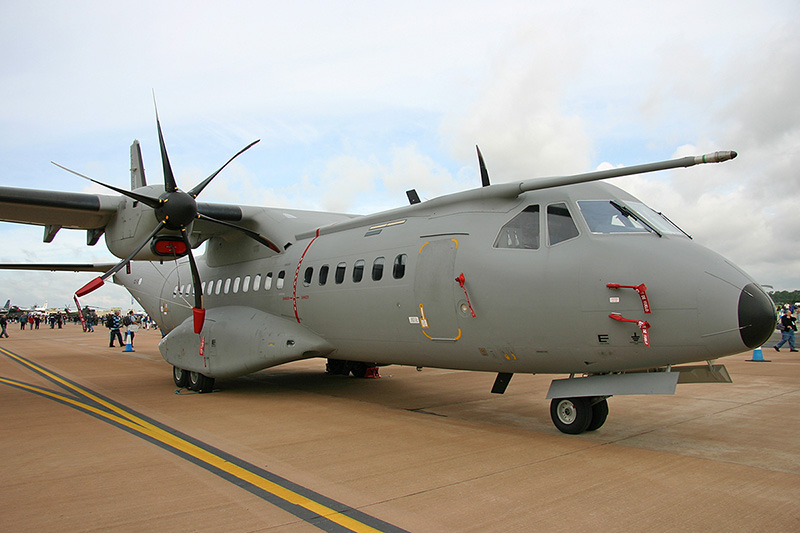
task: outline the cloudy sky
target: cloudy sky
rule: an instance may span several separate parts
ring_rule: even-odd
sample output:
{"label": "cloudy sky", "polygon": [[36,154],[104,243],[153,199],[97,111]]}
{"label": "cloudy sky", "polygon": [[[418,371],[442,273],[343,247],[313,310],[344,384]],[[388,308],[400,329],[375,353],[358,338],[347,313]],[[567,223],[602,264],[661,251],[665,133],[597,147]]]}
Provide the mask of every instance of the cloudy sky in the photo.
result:
{"label": "cloudy sky", "polygon": [[[200,7],[201,2],[140,1],[135,3],[35,1],[0,3],[0,185],[83,192],[105,192],[50,164],[51,160],[103,181],[125,187],[129,186],[129,144],[141,140],[149,182],[162,180],[154,117],[153,90],[178,183],[188,190],[254,139],[262,141],[235,162],[204,191],[201,200],[365,213],[406,204],[404,190],[414,187],[424,199],[480,185],[474,147],[480,145],[494,182],[578,172],[730,149],[740,153],[734,162],[613,180],[654,208],[665,212],[701,243],[733,260],[760,281],[780,289],[800,289],[800,104],[800,4],[796,0],[749,2],[670,1],[657,4],[635,1],[546,2],[542,1],[479,1],[219,2],[219,7]],[[0,262],[113,261],[102,245],[85,247],[85,233],[62,230],[52,244],[42,244],[42,228],[0,223]],[[1,272],[0,303],[65,305],[92,275]],[[124,289],[108,286],[83,299],[92,306],[131,305]]]}

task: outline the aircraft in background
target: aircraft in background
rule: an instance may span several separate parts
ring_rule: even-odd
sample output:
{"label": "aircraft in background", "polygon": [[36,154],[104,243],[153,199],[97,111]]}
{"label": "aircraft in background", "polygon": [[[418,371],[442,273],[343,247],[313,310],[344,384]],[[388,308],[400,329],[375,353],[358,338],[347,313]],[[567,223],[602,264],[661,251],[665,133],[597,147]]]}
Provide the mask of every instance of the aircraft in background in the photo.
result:
{"label": "aircraft in background", "polygon": [[[199,195],[229,162],[256,143],[251,143],[200,184],[184,193],[175,181],[157,116],[164,184],[147,185],[138,140],[131,147],[131,190],[100,183],[118,195],[83,194],[0,187],[0,220],[44,226],[44,242],[51,242],[61,228],[86,230],[88,246],[105,236],[106,247],[121,260],[117,264],[5,265],[1,267],[98,272],[102,274],[75,293],[82,297],[110,279],[126,288],[163,330],[160,353],[172,367],[176,386],[211,392],[215,379],[239,376],[302,358],[326,358],[328,373],[368,376],[379,366],[394,364],[496,373],[492,392],[503,393],[514,373],[568,374],[568,378],[554,380],[548,393],[552,420],[560,431],[575,434],[600,428],[608,417],[608,397],[624,394],[672,394],[679,382],[730,381],[725,368],[714,360],[760,346],[771,334],[776,320],[772,301],[757,282],[726,259],[700,245],[667,218],[603,179],[734,159],[736,152],[722,152],[609,170],[491,185],[482,156],[478,150],[482,187],[421,202],[415,191],[408,191],[409,205],[365,216],[267,207],[196,202]],[[204,242],[206,252],[195,259],[193,251]]]}
{"label": "aircraft in background", "polygon": [[36,304],[29,308],[21,308],[17,306],[10,306],[10,298],[6,303],[2,309],[0,309],[0,313],[5,314],[19,314],[42,313],[46,313],[48,309],[48,305],[46,301],[43,307]]}

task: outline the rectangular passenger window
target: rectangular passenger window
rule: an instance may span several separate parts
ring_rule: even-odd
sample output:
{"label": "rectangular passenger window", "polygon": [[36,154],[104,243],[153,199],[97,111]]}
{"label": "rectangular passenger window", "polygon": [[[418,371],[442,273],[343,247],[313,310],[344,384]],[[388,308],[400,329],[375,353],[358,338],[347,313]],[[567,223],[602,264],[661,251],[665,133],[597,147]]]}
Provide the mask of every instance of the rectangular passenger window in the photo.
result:
{"label": "rectangular passenger window", "polygon": [[400,279],[404,277],[406,266],[407,258],[407,254],[401,254],[395,257],[393,268],[393,275],[394,279]]}
{"label": "rectangular passenger window", "polygon": [[360,259],[355,262],[354,266],[353,275],[353,282],[357,283],[362,281],[365,265],[365,260]]}
{"label": "rectangular passenger window", "polygon": [[260,288],[261,279],[261,275],[257,273],[254,277],[253,282],[253,291],[258,291]]}
{"label": "rectangular passenger window", "polygon": [[246,275],[243,280],[242,285],[242,290],[243,292],[247,292],[249,291],[251,278],[249,275]]}
{"label": "rectangular passenger window", "polygon": [[527,207],[502,227],[493,245],[496,248],[529,249],[538,249],[540,241],[540,224],[539,215],[540,209],[539,205],[532,205]]}
{"label": "rectangular passenger window", "polygon": [[307,287],[310,286],[313,278],[313,267],[307,267],[304,273],[303,284],[303,285]]}
{"label": "rectangular passenger window", "polygon": [[325,264],[320,268],[319,277],[319,284],[320,286],[324,286],[327,282],[327,280],[329,272],[329,265]]}
{"label": "rectangular passenger window", "polygon": [[279,290],[283,289],[284,285],[285,275],[285,270],[284,272],[283,270],[279,272],[276,283],[276,289]]}
{"label": "rectangular passenger window", "polygon": [[339,284],[343,283],[345,277],[346,267],[346,263],[342,262],[337,265],[335,273],[335,284]]}
{"label": "rectangular passenger window", "polygon": [[552,245],[577,237],[579,233],[577,228],[565,203],[558,203],[547,206],[547,219],[549,240],[549,244]]}
{"label": "rectangular passenger window", "polygon": [[374,260],[372,268],[372,281],[379,281],[382,279],[385,261],[385,257],[379,257]]}
{"label": "rectangular passenger window", "polygon": [[266,274],[264,281],[264,290],[270,290],[272,283],[273,274],[274,273],[270,272]]}
{"label": "rectangular passenger window", "polygon": [[233,283],[233,293],[238,293],[240,286],[241,282],[241,278],[237,276],[234,280]]}

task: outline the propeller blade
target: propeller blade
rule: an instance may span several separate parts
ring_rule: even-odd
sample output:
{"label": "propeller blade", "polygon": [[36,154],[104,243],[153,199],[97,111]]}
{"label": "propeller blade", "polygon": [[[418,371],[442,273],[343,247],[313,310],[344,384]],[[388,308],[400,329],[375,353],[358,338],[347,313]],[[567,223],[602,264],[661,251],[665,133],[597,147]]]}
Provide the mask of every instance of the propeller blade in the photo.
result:
{"label": "propeller blade", "polygon": [[202,214],[198,214],[198,219],[214,223],[234,229],[239,231],[261,244],[266,246],[277,253],[281,253],[281,249],[279,247],[266,237],[256,232],[243,227],[232,224],[224,221],[218,220]]}
{"label": "propeller blade", "polygon": [[191,244],[189,240],[187,232],[184,230],[182,233],[182,237],[186,247],[189,260],[193,284],[195,291],[195,307],[202,308],[202,288],[200,280],[199,273],[196,262],[193,256]]}
{"label": "propeller blade", "polygon": [[191,272],[195,298],[195,305],[193,309],[194,332],[199,335],[204,325],[205,310],[203,307],[202,299],[203,293],[202,286],[197,265],[192,252],[191,244],[189,240],[187,231],[184,229],[182,232],[182,237],[187,249]]}
{"label": "propeller blade", "polygon": [[202,182],[194,187],[193,189],[188,192],[192,197],[196,198],[209,183],[231,162],[237,157],[253,146],[260,141],[260,139],[254,141],[242,149],[233,156],[221,167]]}
{"label": "propeller blade", "polygon": [[165,191],[168,192],[176,192],[178,189],[169,160],[158,115],[156,108],[157,127],[159,140],[164,177]]}
{"label": "propeller blade", "polygon": [[94,279],[76,291],[76,296],[81,297],[95,290],[103,285],[105,280],[120,270],[136,256],[151,240],[154,237],[164,228],[165,224],[164,222],[160,222],[147,238],[128,256],[117,264],[111,269],[100,276]]}
{"label": "propeller blade", "polygon": [[481,174],[482,186],[486,187],[490,185],[489,175],[481,152],[478,146],[476,144],[477,156],[478,154],[479,163]]}
{"label": "propeller blade", "polygon": [[99,181],[84,175],[61,165],[52,161],[51,162],[52,164],[66,171],[121,194],[134,200],[141,202],[152,208],[159,206],[159,200],[145,195],[113,186]]}

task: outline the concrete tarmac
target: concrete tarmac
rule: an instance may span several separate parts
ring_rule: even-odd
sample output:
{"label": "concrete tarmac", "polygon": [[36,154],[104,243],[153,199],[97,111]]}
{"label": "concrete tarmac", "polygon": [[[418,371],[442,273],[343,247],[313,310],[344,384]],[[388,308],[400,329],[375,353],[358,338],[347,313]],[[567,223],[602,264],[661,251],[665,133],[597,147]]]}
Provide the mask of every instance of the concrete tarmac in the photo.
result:
{"label": "concrete tarmac", "polygon": [[762,354],[772,362],[750,362],[752,351],[723,359],[735,383],[679,385],[676,396],[611,397],[609,419],[600,430],[578,436],[563,435],[552,426],[546,392],[554,375],[515,375],[504,395],[490,394],[494,374],[393,367],[381,368],[382,379],[359,379],[324,375],[324,360],[300,361],[241,378],[217,380],[218,393],[176,393],[169,366],[159,355],[155,330],[137,333],[134,353],[108,347],[107,329],[85,334],[78,326],[22,332],[10,326],[11,339],[0,339],[0,529],[4,531],[268,531],[272,532],[402,530],[418,532],[493,531],[800,531],[800,356],[785,349],[776,354],[769,343]]}

